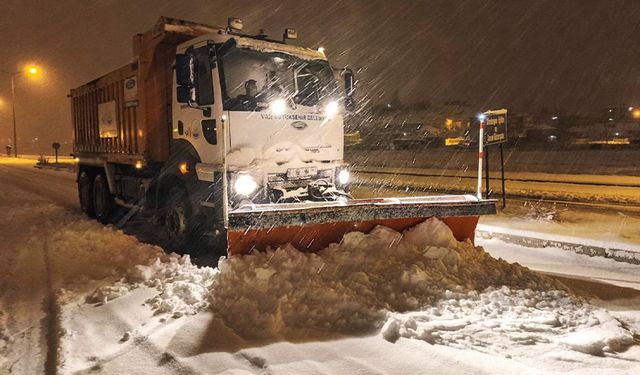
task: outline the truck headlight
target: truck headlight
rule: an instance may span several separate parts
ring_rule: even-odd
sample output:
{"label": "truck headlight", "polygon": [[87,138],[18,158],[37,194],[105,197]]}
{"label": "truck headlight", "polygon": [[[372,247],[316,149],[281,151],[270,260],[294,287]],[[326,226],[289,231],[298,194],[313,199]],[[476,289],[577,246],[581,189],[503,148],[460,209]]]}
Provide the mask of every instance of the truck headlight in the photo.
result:
{"label": "truck headlight", "polygon": [[343,169],[339,171],[338,176],[338,181],[341,185],[345,185],[349,182],[350,178],[350,174],[348,170],[344,169]]}
{"label": "truck headlight", "polygon": [[325,110],[325,114],[327,118],[331,118],[335,116],[338,112],[338,107],[339,109],[338,103],[335,101],[331,101],[326,105]]}
{"label": "truck headlight", "polygon": [[235,181],[234,186],[235,192],[239,195],[248,196],[252,194],[256,190],[258,186],[257,182],[255,181],[253,177],[247,174],[239,175]]}

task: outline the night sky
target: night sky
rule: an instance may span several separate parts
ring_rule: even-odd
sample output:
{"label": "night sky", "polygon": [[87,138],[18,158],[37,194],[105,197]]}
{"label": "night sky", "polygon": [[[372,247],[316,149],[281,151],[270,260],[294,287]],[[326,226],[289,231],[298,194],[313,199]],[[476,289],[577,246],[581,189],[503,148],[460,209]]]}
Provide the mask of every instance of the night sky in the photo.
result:
{"label": "night sky", "polygon": [[[467,100],[478,110],[502,106],[518,111],[536,112],[545,108],[554,111],[589,114],[610,105],[640,105],[640,1],[592,0],[550,0],[385,1],[367,0],[337,1],[281,1],[71,0],[1,0],[0,5],[0,69],[15,70],[29,62],[39,62],[47,73],[39,83],[21,79],[17,83],[17,115],[20,152],[46,152],[53,141],[69,141],[71,137],[68,90],[129,62],[132,57],[131,36],[150,28],[161,15],[224,26],[229,15],[244,18],[246,33],[256,33],[263,27],[271,37],[279,38],[285,27],[297,27],[300,39],[295,43],[315,47],[323,46],[335,66],[347,65],[361,69],[359,99],[365,97],[375,103],[398,98],[404,102],[427,100],[435,105],[450,100]],[[11,135],[10,80],[0,74],[0,147],[4,147]]]}

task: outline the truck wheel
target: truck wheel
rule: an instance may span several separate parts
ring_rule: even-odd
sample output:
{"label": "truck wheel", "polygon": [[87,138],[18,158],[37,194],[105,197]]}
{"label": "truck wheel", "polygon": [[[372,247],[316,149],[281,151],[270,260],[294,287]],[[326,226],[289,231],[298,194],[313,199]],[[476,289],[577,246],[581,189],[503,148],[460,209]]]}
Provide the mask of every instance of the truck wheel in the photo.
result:
{"label": "truck wheel", "polygon": [[164,229],[168,239],[168,246],[171,250],[181,252],[186,252],[192,241],[195,237],[196,230],[195,229],[196,225],[192,216],[192,208],[183,189],[174,186],[169,192],[167,201],[164,210]]}
{"label": "truck wheel", "polygon": [[78,179],[78,190],[79,200],[81,211],[89,217],[94,219],[95,215],[93,201],[93,184],[92,177],[86,171],[82,171]]}
{"label": "truck wheel", "polygon": [[98,174],[95,178],[93,184],[93,207],[96,219],[100,222],[104,224],[108,223],[114,208],[114,198],[109,189],[108,184],[104,175]]}

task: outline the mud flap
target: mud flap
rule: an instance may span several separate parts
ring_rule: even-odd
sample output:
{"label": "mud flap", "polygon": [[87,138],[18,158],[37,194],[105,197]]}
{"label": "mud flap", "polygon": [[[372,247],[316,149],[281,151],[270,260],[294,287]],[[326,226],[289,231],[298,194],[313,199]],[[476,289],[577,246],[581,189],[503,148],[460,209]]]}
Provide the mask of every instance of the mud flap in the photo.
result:
{"label": "mud flap", "polygon": [[367,233],[379,224],[401,231],[416,225],[431,217],[437,217],[448,225],[458,240],[473,239],[479,215],[496,214],[495,200],[479,200],[473,196],[463,196],[439,196],[349,200],[342,202],[329,202],[253,205],[229,212],[227,235],[229,255],[247,254],[255,250],[260,251],[289,243],[301,251],[317,251],[332,243],[339,242],[346,233],[356,231]]}

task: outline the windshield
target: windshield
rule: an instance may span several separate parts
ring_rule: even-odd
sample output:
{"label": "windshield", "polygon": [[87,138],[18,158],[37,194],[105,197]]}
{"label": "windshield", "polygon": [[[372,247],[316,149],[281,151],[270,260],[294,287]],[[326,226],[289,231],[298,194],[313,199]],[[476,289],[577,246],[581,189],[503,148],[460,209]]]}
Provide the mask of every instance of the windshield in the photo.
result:
{"label": "windshield", "polygon": [[267,53],[247,49],[233,48],[222,57],[224,109],[238,111],[259,111],[267,107],[266,103],[275,98],[281,98],[288,99],[293,106],[315,106],[332,98],[334,100],[338,98],[338,87],[331,68],[328,62],[323,60],[304,60],[294,56],[282,53]]}

